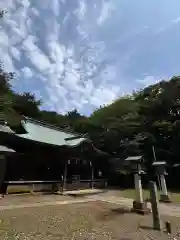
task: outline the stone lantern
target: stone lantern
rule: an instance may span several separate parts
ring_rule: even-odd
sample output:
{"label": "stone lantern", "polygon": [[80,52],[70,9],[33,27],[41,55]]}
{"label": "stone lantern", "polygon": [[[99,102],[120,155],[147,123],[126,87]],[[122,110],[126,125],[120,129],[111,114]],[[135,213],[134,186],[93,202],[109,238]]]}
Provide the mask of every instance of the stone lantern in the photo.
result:
{"label": "stone lantern", "polygon": [[157,161],[152,164],[153,168],[154,166],[156,177],[157,175],[160,179],[160,181],[161,191],[162,191],[160,195],[160,201],[163,202],[171,202],[171,200],[168,194],[167,189],[165,175],[167,175],[166,168],[166,162],[164,161]]}
{"label": "stone lantern", "polygon": [[133,202],[133,208],[132,210],[139,213],[148,213],[151,211],[147,208],[147,204],[143,199],[143,195],[141,179],[141,175],[144,174],[145,174],[144,167],[144,161],[142,156],[131,156],[125,159],[125,165],[134,175],[134,179],[136,194],[135,200]]}

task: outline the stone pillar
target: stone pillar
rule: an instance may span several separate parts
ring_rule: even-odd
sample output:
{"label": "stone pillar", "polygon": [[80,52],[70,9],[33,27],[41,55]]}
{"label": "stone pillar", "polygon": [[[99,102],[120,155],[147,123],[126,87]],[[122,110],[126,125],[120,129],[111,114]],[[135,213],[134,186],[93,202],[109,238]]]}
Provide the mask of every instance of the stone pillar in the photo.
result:
{"label": "stone pillar", "polygon": [[163,195],[168,195],[166,184],[166,182],[164,174],[162,174],[161,176],[160,174],[160,179],[162,191]]}
{"label": "stone pillar", "polygon": [[135,201],[141,203],[143,203],[143,194],[142,190],[141,177],[137,172],[134,176],[135,185],[136,195]]}
{"label": "stone pillar", "polygon": [[160,217],[159,208],[158,196],[156,183],[154,182],[150,182],[150,193],[151,199],[150,197],[151,201],[152,212],[153,220],[153,228],[160,231],[162,227],[161,225],[161,221]]}
{"label": "stone pillar", "polygon": [[149,213],[150,211],[147,207],[147,202],[146,204],[143,200],[143,192],[141,180],[141,175],[137,173],[134,174],[135,188],[135,192],[136,196],[134,201],[133,203],[133,207],[132,211],[139,213],[146,214],[144,213]]}
{"label": "stone pillar", "polygon": [[168,194],[167,189],[165,175],[163,174],[160,175],[160,180],[162,192],[160,196],[160,201],[163,202],[171,202],[171,200]]}

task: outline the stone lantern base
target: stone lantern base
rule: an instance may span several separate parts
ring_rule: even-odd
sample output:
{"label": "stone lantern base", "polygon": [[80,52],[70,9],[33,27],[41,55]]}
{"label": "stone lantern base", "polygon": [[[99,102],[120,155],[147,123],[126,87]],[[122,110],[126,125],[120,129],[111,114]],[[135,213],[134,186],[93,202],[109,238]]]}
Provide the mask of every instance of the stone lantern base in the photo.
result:
{"label": "stone lantern base", "polygon": [[139,213],[140,214],[144,214],[142,215],[147,214],[148,214],[152,211],[148,208],[147,203],[148,202],[143,202],[133,201],[133,208],[130,210],[133,212]]}
{"label": "stone lantern base", "polygon": [[160,200],[158,201],[166,203],[171,203],[172,202],[170,197],[168,196],[170,195],[166,195],[162,194],[160,196]]}

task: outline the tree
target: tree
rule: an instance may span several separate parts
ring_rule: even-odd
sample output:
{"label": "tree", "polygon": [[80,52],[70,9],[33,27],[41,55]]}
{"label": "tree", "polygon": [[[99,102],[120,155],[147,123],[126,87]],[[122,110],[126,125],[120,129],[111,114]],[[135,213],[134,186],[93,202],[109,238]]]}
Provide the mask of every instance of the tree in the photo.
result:
{"label": "tree", "polygon": [[26,117],[31,117],[36,119],[40,116],[40,112],[39,108],[41,104],[41,102],[40,100],[36,100],[35,96],[33,94],[26,92],[27,93],[20,94],[16,94],[14,95],[13,104],[13,108],[18,114],[28,116]]}
{"label": "tree", "polygon": [[2,9],[0,9],[0,18],[4,18],[3,17],[6,12],[6,10]]}
{"label": "tree", "polygon": [[[2,62],[0,62],[0,123],[3,124],[6,122],[11,124],[14,125],[18,125],[20,122],[20,118],[13,109],[12,103],[13,101],[13,91],[12,91],[10,82],[14,76],[14,74],[12,73],[7,73],[4,71],[4,67]],[[0,18],[2,18],[6,12],[5,10],[0,10]]]}
{"label": "tree", "polygon": [[59,127],[67,127],[67,123],[66,118],[65,116],[52,111],[46,111],[44,110],[40,112],[40,115],[39,120],[45,121],[46,122],[50,124],[52,124]]}

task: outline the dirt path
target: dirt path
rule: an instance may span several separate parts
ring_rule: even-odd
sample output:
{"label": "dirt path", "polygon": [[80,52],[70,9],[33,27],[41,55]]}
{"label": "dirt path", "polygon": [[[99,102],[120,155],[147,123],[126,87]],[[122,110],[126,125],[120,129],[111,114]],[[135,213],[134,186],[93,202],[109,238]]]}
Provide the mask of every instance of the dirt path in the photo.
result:
{"label": "dirt path", "polygon": [[[114,196],[107,194],[101,194],[96,196],[90,197],[91,198],[105,202],[107,202],[115,204],[119,204],[119,205],[131,208],[133,204],[133,199],[131,199],[120,197]],[[159,204],[160,212],[161,214],[169,216],[180,217],[180,204],[179,206],[171,203],[168,204],[162,203]],[[151,204],[149,203],[148,202],[148,207],[151,208]]]}
{"label": "dirt path", "polygon": [[[123,198],[115,195],[115,194],[107,192],[107,193],[82,197],[75,198],[69,197],[55,196],[51,195],[47,197],[48,196],[34,196],[36,197],[28,196],[14,196],[10,197],[10,196],[6,197],[0,201],[0,211],[5,210],[18,209],[23,208],[38,207],[47,206],[60,205],[78,203],[83,203],[97,201],[107,202],[109,203],[118,204],[125,207],[131,208],[133,203],[133,199]],[[174,204],[166,204],[160,203],[159,205],[161,214],[164,215],[176,217],[180,217],[180,204],[179,206]],[[149,202],[149,207],[151,207],[150,204]]]}
{"label": "dirt path", "polygon": [[24,208],[40,207],[47,206],[64,205],[69,204],[80,203],[84,203],[96,201],[95,199],[79,199],[77,200],[69,200],[61,201],[63,200],[57,201],[49,201],[43,202],[27,203],[16,204],[4,205],[0,206],[0,211],[7,210],[19,209]]}

